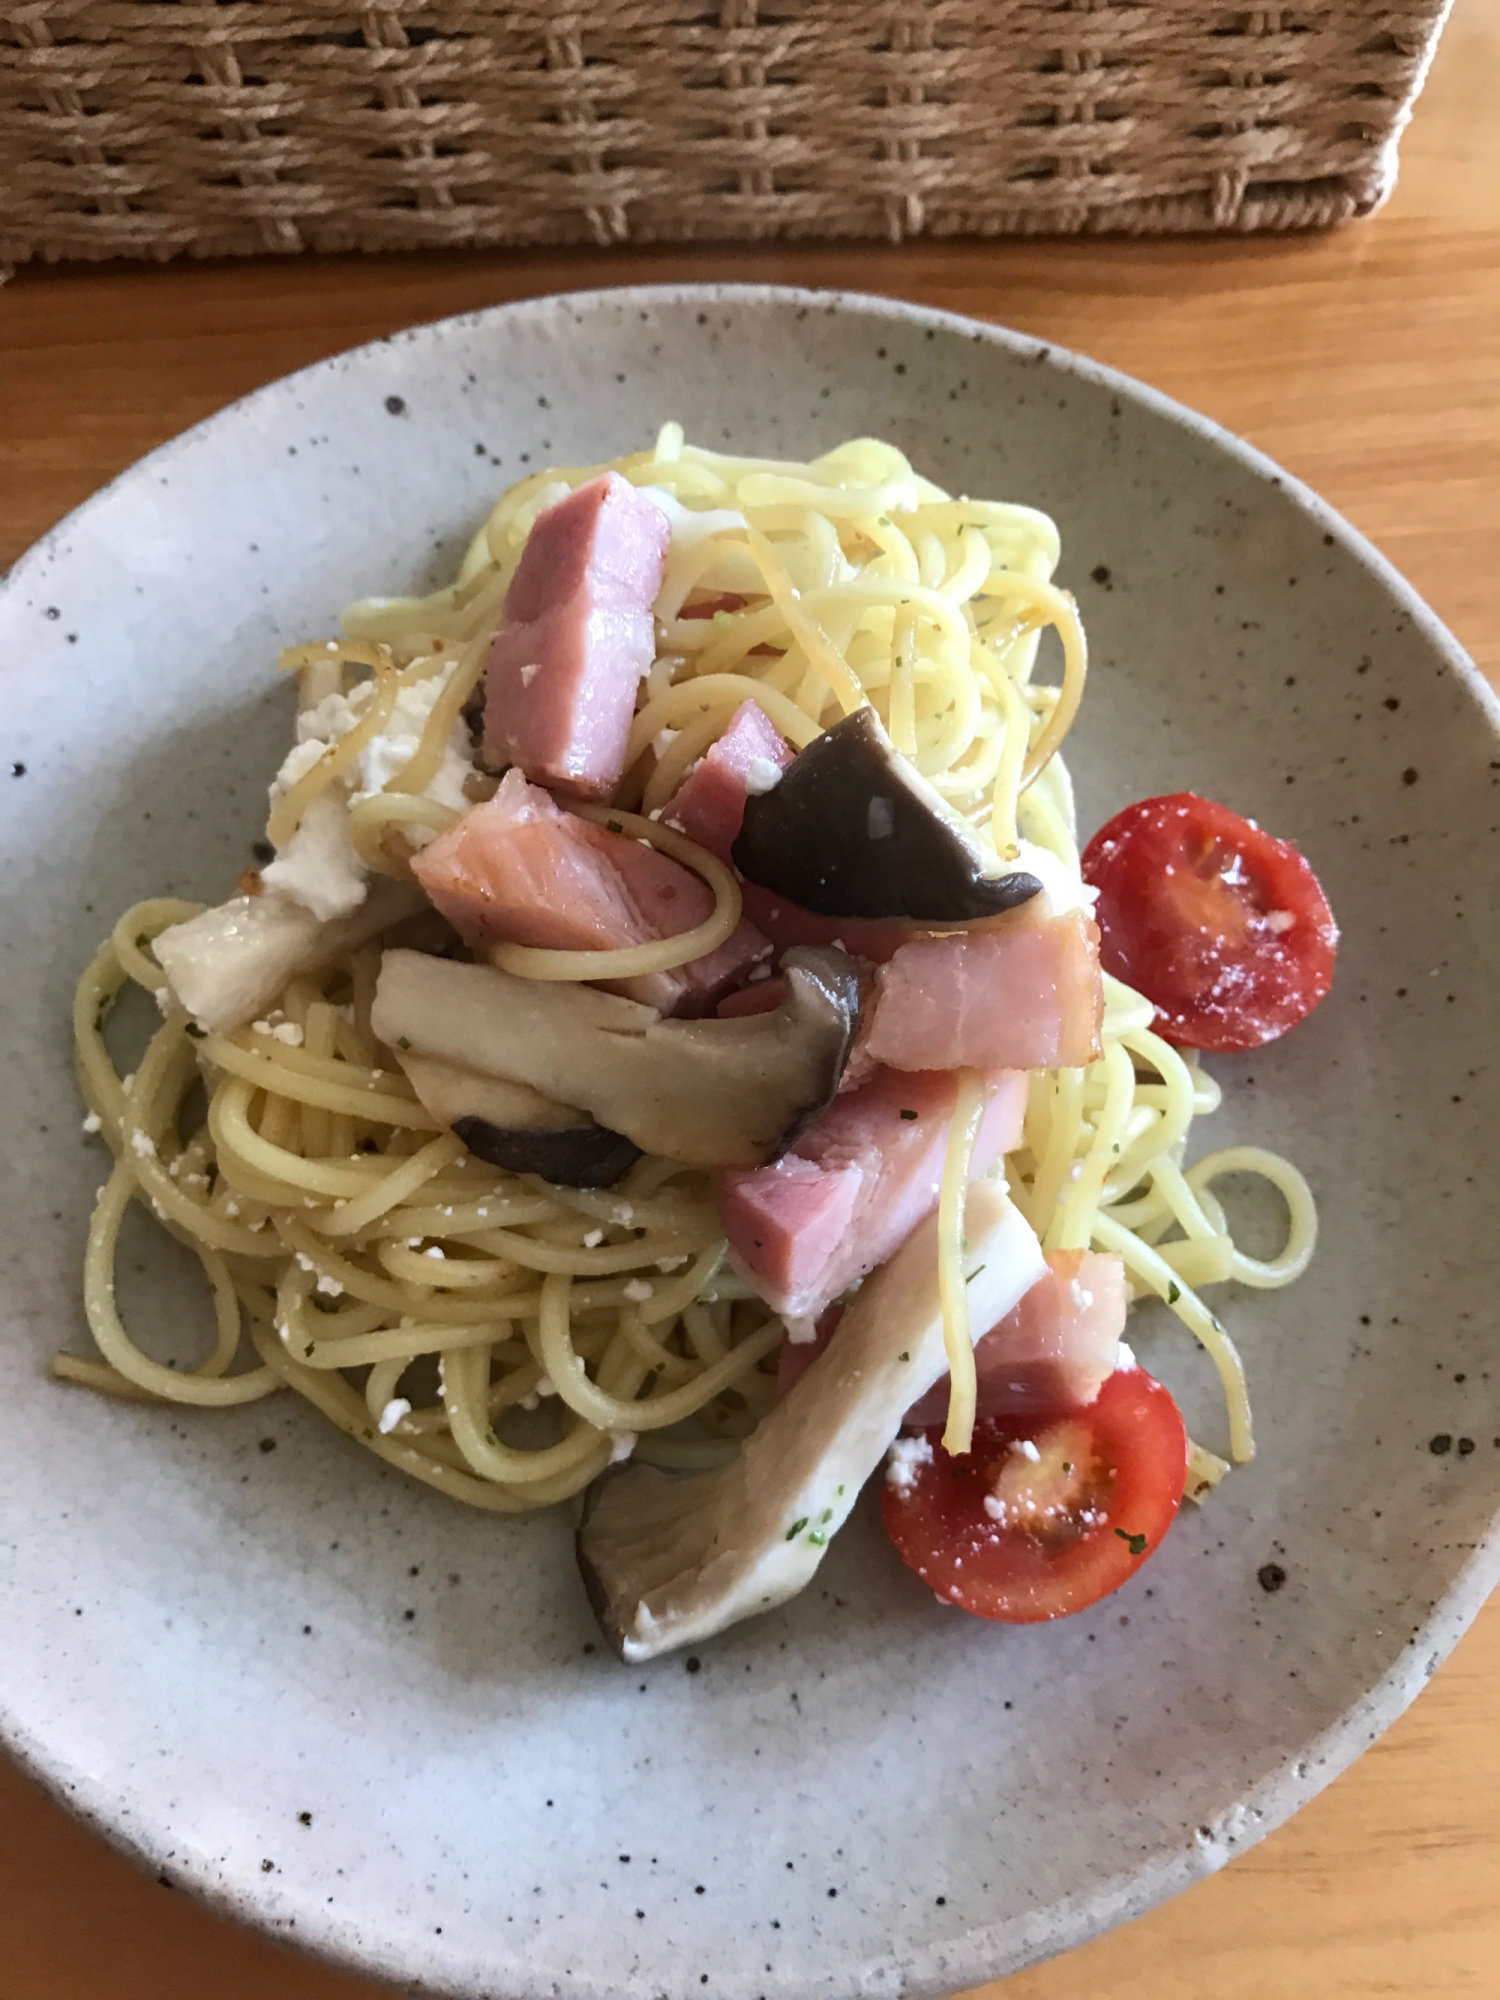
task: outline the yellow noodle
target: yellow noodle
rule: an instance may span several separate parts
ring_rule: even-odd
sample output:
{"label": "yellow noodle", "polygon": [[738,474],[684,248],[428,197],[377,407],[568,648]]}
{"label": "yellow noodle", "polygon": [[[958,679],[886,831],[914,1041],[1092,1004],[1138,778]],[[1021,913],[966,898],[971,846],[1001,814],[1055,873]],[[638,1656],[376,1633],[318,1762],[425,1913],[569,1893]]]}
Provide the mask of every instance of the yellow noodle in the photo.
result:
{"label": "yellow noodle", "polygon": [[938,1279],[950,1380],[949,1403],[942,1445],[952,1455],[963,1455],[970,1449],[976,1410],[976,1375],[964,1272],[964,1210],[972,1154],[984,1112],[985,1088],[978,1072],[964,1071],[959,1074],[939,1193],[938,1214]]}

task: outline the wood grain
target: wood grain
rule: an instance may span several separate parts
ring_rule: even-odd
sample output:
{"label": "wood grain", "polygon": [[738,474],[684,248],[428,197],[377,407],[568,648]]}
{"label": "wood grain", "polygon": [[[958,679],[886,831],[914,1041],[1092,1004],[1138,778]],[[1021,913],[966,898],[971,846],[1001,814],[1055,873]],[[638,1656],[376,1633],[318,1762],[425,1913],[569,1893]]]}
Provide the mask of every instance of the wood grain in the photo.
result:
{"label": "wood grain", "polygon": [[[520,296],[608,283],[706,277],[834,285],[890,293],[1004,322],[1125,368],[1246,436],[1324,493],[1402,569],[1494,679],[1500,668],[1500,126],[1492,96],[1500,61],[1500,0],[1460,0],[1405,145],[1401,186],[1382,216],[1329,238],[1260,241],[1051,242],[411,257],[25,271],[0,294],[0,562],[10,563],[34,538],[145,450],[276,375],[405,324]],[[1500,1603],[1492,1605],[1413,1711],[1326,1795],[1224,1874],[1097,1944],[985,1990],[986,2000],[1333,2000],[1431,2000],[1500,1994],[1500,1745],[1491,1692],[1500,1682]],[[0,1764],[0,2000],[353,2000],[377,1991],[234,1929],[140,1875]]]}

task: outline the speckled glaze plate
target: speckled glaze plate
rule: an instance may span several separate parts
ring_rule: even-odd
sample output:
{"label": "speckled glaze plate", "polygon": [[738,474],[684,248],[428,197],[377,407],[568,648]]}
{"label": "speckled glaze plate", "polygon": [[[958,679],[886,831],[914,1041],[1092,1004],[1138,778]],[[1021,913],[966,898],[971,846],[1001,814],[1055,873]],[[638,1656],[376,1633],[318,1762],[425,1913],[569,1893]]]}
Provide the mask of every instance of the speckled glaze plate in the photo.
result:
{"label": "speckled glaze plate", "polygon": [[[1322,1786],[1403,1709],[1497,1579],[1500,1066],[1495,1065],[1500,768],[1495,702],[1442,629],[1358,535],[1263,459],[1146,389],[1025,338],[894,303],[775,290],[693,287],[548,298],[416,330],[270,386],[142,462],[38,545],[0,591],[5,1123],[0,1363],[0,1734],[61,1800],[171,1883],[326,1957],[423,1991],[476,1997],[936,1995],[1078,1942],[1223,1864]],[[515,1523],[473,1515],[388,1473],[288,1400],[229,1415],[164,1414],[55,1387],[44,1368],[56,1344],[82,1344],[78,1264],[103,1152],[80,1132],[66,1029],[72,982],[115,913],[149,892],[220,896],[243,864],[290,721],[269,667],[280,644],[327,629],[346,599],[444,576],[496,490],[529,468],[638,448],[668,414],[704,443],[801,457],[858,432],[883,433],[950,489],[1025,499],[1053,513],[1093,642],[1093,681],[1071,752],[1086,828],[1138,795],[1195,787],[1304,845],[1345,930],[1333,997],[1281,1046],[1215,1064],[1227,1101],[1198,1143],[1269,1142],[1301,1162],[1322,1202],[1324,1241],[1312,1274],[1289,1293],[1228,1296],[1220,1307],[1248,1359],[1261,1451],[1119,1596],[1057,1628],[992,1628],[940,1608],[892,1558],[870,1494],[805,1596],[688,1657],[628,1670],[597,1644],[561,1517]],[[141,1226],[126,1262],[132,1308],[162,1355],[184,1353],[200,1303],[185,1268]],[[1199,1436],[1223,1442],[1208,1371],[1156,1308],[1135,1315],[1131,1338],[1180,1395]]]}

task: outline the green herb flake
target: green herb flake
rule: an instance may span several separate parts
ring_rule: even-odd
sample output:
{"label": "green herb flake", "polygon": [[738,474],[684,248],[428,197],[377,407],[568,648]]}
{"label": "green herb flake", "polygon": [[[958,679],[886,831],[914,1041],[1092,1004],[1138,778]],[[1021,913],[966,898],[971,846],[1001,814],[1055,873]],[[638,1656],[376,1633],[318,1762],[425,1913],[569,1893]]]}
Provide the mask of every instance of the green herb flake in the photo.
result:
{"label": "green herb flake", "polygon": [[808,1517],[801,1517],[787,1530],[784,1539],[788,1542],[794,1540],[808,1525]]}
{"label": "green herb flake", "polygon": [[832,1520],[833,1510],[830,1508],[825,1510],[820,1517],[820,1526],[825,1525]]}
{"label": "green herb flake", "polygon": [[308,1343],[304,1349],[304,1357],[311,1357],[314,1352],[314,1344]]}
{"label": "green herb flake", "polygon": [[1174,1281],[1169,1282],[1167,1294],[1167,1302],[1171,1305],[1175,1305],[1181,1297],[1181,1287]]}
{"label": "green herb flake", "polygon": [[909,1350],[900,1352],[899,1359],[901,1362],[906,1363],[910,1361],[910,1352]]}
{"label": "green herb flake", "polygon": [[846,1487],[841,1483],[836,1490],[836,1497],[841,1498],[845,1495]]}
{"label": "green herb flake", "polygon": [[971,1282],[984,1272],[988,1265],[980,1264],[968,1277],[965,1282]]}
{"label": "green herb flake", "polygon": [[918,1111],[914,1109],[901,1109],[899,1115],[902,1120],[907,1121],[916,1121],[919,1115]]}
{"label": "green herb flake", "polygon": [[827,1546],[827,1535],[820,1530],[810,1531],[807,1538],[810,1544],[820,1547]]}
{"label": "green herb flake", "polygon": [[613,819],[606,820],[606,829],[612,833],[619,834],[623,832],[623,824],[619,820]]}
{"label": "green herb flake", "polygon": [[1132,1533],[1117,1527],[1114,1531],[1117,1536],[1126,1541],[1130,1552],[1133,1556],[1141,1556],[1146,1552],[1148,1544],[1146,1535],[1142,1533]]}
{"label": "green herb flake", "polygon": [[410,1050],[411,1044],[410,1039],[404,1036],[400,1036],[397,1040],[397,1047],[403,1050]]}

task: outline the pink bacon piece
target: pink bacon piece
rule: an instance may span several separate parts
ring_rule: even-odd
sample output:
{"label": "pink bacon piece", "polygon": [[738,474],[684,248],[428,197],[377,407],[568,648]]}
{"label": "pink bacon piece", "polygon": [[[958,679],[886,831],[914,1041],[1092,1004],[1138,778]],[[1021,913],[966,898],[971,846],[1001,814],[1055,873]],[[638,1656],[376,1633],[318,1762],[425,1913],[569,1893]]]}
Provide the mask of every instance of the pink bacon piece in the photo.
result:
{"label": "pink bacon piece", "polygon": [[[603,951],[673,936],[705,922],[714,907],[714,895],[698,875],[647,845],[567,812],[512,768],[491,800],[474,808],[412,858],[413,872],[433,903],[471,945],[504,941],[546,949]],[[753,927],[745,923],[716,951],[673,970],[601,984],[668,1014],[700,1015],[740,981],[770,947]]]}
{"label": "pink bacon piece", "polygon": [[503,622],[492,643],[486,677],[484,758],[493,769],[518,764],[528,777],[590,799],[607,796],[622,776],[638,684],[655,657],[653,606],[660,587],[671,530],[665,514],[615,473],[608,471],[537,516],[507,594]]}
{"label": "pink bacon piece", "polygon": [[728,865],[731,861],[730,849],[741,828],[747,797],[770,789],[792,760],[793,752],[756,702],[746,699],[734,713],[726,730],[689,772],[663,812],[665,823],[681,831]]}
{"label": "pink bacon piece", "polygon": [[861,1052],[871,1060],[909,1071],[965,1067],[1030,1069],[1088,1065],[1101,1055],[1103,1000],[1096,925],[1079,911],[1052,918],[1014,921],[983,930],[927,936],[902,945],[875,973],[875,994],[861,1038]]}
{"label": "pink bacon piece", "polygon": [[[1016,1307],[975,1343],[978,1416],[1059,1412],[1091,1404],[1117,1364],[1128,1299],[1123,1260],[1116,1254],[1073,1250],[1047,1253],[1048,1273],[1026,1293]],[[947,1413],[948,1384],[946,1376],[908,1410],[904,1426],[917,1429],[945,1422]]]}
{"label": "pink bacon piece", "polygon": [[[936,1205],[958,1082],[952,1074],[902,1074],[882,1069],[836,1100],[815,1120],[788,1156],[766,1168],[726,1171],[721,1180],[720,1219],[736,1259],[767,1303],[790,1319],[813,1320],[848,1287],[884,1262]],[[1008,1072],[988,1077],[990,1096],[973,1157],[975,1175],[1019,1142],[1027,1095],[1027,1077]]]}

